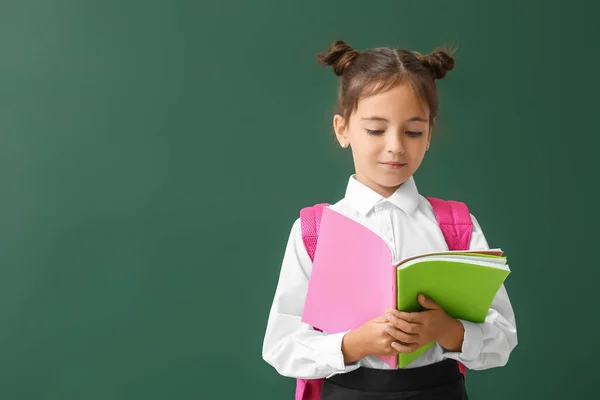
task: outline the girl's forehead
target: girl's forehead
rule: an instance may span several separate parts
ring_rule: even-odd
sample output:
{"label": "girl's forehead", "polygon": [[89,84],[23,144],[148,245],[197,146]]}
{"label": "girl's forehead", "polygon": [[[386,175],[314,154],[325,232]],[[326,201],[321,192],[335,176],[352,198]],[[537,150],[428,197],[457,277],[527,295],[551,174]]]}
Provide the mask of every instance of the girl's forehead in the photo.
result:
{"label": "girl's forehead", "polygon": [[428,109],[425,103],[409,85],[398,85],[392,88],[363,98],[359,100],[356,114],[361,116],[372,113],[385,114],[389,116],[402,116],[409,113],[411,118],[419,114],[426,118],[428,113]]}

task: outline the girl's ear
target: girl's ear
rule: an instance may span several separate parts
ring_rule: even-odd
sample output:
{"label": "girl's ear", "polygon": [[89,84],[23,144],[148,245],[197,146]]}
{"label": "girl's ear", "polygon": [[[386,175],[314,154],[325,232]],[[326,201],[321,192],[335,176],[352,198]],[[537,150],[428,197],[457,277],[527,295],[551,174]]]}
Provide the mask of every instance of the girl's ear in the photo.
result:
{"label": "girl's ear", "polygon": [[430,127],[428,136],[427,141],[426,151],[428,151],[430,147],[430,145],[432,134],[432,130]]}
{"label": "girl's ear", "polygon": [[346,133],[346,123],[344,119],[340,114],[336,114],[333,119],[333,127],[338,141],[343,148],[347,147],[349,143]]}

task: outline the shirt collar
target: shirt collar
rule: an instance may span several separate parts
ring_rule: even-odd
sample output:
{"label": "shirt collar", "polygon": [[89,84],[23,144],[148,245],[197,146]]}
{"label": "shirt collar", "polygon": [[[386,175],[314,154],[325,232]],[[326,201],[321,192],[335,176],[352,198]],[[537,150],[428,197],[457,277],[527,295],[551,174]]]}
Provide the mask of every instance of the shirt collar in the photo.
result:
{"label": "shirt collar", "polygon": [[418,206],[419,194],[413,177],[412,176],[405,182],[387,199],[382,196],[357,180],[354,174],[350,178],[346,190],[345,198],[357,211],[366,216],[374,207],[378,203],[386,201],[401,209],[409,215]]}

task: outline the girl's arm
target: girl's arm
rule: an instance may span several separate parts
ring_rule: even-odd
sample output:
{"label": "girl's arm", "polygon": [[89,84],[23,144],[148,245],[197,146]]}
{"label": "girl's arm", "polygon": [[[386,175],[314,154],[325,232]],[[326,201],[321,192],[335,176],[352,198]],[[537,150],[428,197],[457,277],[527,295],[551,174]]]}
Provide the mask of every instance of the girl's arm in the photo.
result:
{"label": "girl's arm", "polygon": [[[511,352],[518,343],[515,316],[505,286],[502,284],[491,305],[484,323],[476,323],[460,320],[464,327],[464,337],[461,352],[446,352],[443,356],[461,361],[468,369],[479,370],[503,366],[507,363]],[[469,249],[475,250],[490,249],[480,226],[475,217],[471,216],[473,223],[473,230]]]}
{"label": "girl's arm", "polygon": [[342,343],[345,333],[328,335],[315,330],[301,321],[305,298],[312,267],[312,263],[302,241],[300,219],[297,219],[292,227],[285,252],[278,282],[268,320],[262,353],[263,359],[277,370],[281,375],[295,378],[314,379],[332,376],[338,373],[348,372],[359,367],[357,362],[345,366],[342,350]]}

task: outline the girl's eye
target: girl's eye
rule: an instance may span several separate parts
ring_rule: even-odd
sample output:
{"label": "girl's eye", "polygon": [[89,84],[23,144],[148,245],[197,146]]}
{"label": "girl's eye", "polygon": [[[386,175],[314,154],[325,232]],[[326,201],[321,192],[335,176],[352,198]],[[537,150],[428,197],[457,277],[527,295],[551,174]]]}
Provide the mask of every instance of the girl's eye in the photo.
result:
{"label": "girl's eye", "polygon": [[417,137],[421,135],[422,135],[423,132],[407,131],[406,134],[410,137]]}
{"label": "girl's eye", "polygon": [[366,129],[367,133],[370,135],[379,135],[383,133],[385,131],[381,130],[374,130]]}

